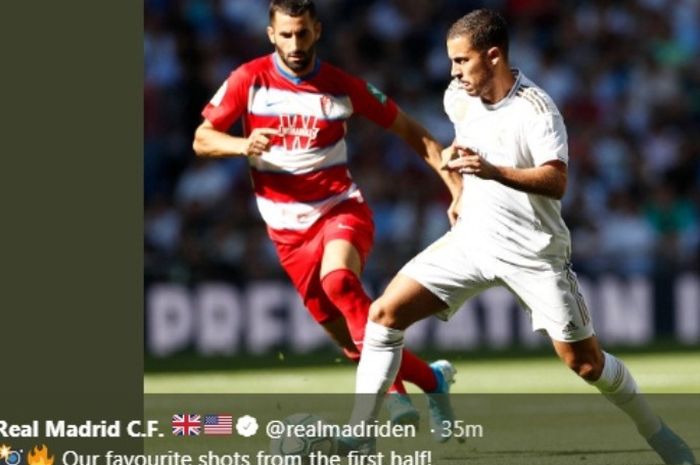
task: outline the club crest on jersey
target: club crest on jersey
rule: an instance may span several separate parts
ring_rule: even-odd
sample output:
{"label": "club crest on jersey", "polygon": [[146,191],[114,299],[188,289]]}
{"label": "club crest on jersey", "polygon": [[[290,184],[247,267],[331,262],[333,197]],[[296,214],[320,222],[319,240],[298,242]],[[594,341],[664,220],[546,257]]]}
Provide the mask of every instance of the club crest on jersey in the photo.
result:
{"label": "club crest on jersey", "polygon": [[330,97],[326,95],[321,95],[320,100],[321,110],[324,116],[327,117],[331,114],[332,107],[333,105],[333,101]]}
{"label": "club crest on jersey", "polygon": [[279,132],[284,144],[285,150],[308,150],[311,146],[312,142],[317,138],[319,130],[318,124],[318,118],[314,116],[294,115],[279,115]]}

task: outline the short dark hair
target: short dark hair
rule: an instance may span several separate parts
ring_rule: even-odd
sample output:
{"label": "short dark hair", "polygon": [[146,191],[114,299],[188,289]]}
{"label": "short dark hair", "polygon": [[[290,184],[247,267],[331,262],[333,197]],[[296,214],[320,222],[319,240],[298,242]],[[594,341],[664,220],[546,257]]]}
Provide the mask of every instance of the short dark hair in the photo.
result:
{"label": "short dark hair", "polygon": [[507,59],[508,53],[509,39],[506,21],[498,12],[487,9],[479,9],[471,12],[457,20],[449,29],[447,35],[447,40],[457,37],[465,37],[469,39],[473,48],[479,51],[485,51],[494,46],[500,48]]}
{"label": "short dark hair", "polygon": [[294,17],[303,16],[307,11],[312,19],[316,19],[316,10],[314,2],[311,0],[271,0],[269,6],[269,19],[271,23],[276,12],[277,12]]}

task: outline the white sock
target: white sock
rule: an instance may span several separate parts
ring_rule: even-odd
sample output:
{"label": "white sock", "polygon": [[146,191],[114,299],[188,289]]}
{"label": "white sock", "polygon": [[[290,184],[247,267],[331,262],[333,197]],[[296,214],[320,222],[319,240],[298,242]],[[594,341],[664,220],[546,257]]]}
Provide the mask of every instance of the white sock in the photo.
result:
{"label": "white sock", "polygon": [[645,438],[649,438],[661,428],[661,422],[658,416],[654,414],[645,397],[640,393],[636,382],[624,364],[621,360],[603,351],[604,357],[604,366],[603,371],[599,379],[590,383],[600,390],[607,399],[626,413],[634,422],[640,434]]}
{"label": "white sock", "polygon": [[350,424],[356,424],[362,421],[369,422],[376,420],[384,396],[396,377],[400,366],[402,350],[404,342],[404,331],[390,328],[368,320],[365,332],[363,347],[356,377],[356,396],[354,408],[351,417]]}

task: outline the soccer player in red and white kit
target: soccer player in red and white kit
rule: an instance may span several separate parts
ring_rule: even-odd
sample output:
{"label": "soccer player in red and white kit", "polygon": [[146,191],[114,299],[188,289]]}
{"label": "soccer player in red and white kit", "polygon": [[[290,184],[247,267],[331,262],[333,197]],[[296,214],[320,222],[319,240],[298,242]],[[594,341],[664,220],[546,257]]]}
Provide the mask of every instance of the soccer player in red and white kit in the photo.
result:
{"label": "soccer player in red and white kit", "polygon": [[[283,266],[313,317],[343,349],[350,360],[359,360],[370,301],[358,279],[373,242],[373,222],[371,213],[348,171],[345,137],[347,120],[354,114],[360,114],[401,137],[433,167],[447,185],[454,199],[448,211],[451,221],[455,220],[461,185],[460,176],[440,169],[442,148],[425,129],[402,112],[394,102],[368,83],[318,59],[314,50],[322,29],[311,0],[273,0],[270,5],[270,21],[267,32],[275,52],[244,64],[233,71],[203,111],[204,121],[196,130],[193,147],[197,155],[211,157],[247,156],[258,207]],[[454,368],[444,359],[430,365],[405,350],[401,366],[389,392],[406,394],[402,379],[414,383],[427,393],[447,393],[454,376]],[[405,395],[388,396],[392,421],[415,423],[419,414]],[[433,401],[429,399],[431,422],[439,422],[451,414],[450,404]],[[226,132],[239,117],[243,120],[244,137],[233,137]]]}

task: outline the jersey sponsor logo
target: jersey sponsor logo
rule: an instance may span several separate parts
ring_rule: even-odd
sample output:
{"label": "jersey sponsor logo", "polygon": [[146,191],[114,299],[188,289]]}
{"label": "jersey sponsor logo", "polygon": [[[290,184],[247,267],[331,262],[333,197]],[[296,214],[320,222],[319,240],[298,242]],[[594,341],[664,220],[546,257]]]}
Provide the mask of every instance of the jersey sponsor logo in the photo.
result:
{"label": "jersey sponsor logo", "polygon": [[382,104],[384,104],[385,103],[387,99],[386,95],[381,92],[381,91],[371,84],[367,82],[367,89],[372,95],[374,97]]}
{"label": "jersey sponsor logo", "polygon": [[351,226],[349,226],[343,223],[340,223],[336,226],[340,229],[351,230],[355,230],[355,228]]}
{"label": "jersey sponsor logo", "polygon": [[293,150],[308,150],[311,146],[312,142],[317,138],[320,129],[318,125],[318,118],[314,116],[294,115],[288,115],[284,114],[279,116],[280,121],[279,126],[280,137],[283,139],[285,149],[290,151]]}

